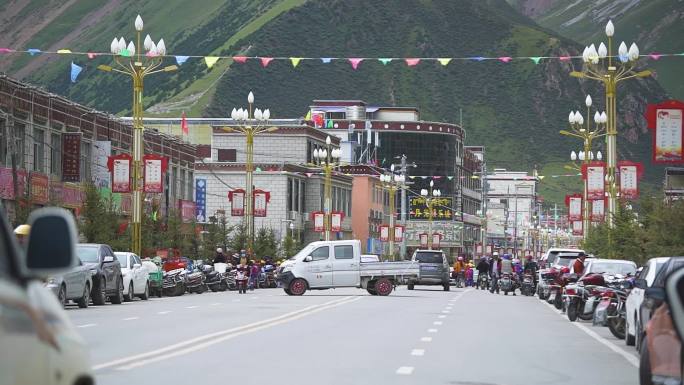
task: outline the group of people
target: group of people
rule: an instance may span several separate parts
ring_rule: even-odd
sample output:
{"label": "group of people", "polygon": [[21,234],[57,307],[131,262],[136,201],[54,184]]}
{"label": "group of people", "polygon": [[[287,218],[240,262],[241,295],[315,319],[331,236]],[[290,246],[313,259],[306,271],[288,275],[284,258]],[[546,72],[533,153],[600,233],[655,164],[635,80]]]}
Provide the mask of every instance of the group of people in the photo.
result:
{"label": "group of people", "polygon": [[531,274],[536,283],[537,277],[538,265],[531,255],[526,256],[524,266],[519,259],[515,258],[508,254],[504,254],[503,256],[499,256],[498,252],[494,252],[491,257],[481,258],[476,268],[480,277],[488,277],[491,279],[490,292],[495,292],[499,280],[503,274],[507,274],[513,278],[516,282],[521,282],[524,274]]}
{"label": "group of people", "polygon": [[262,274],[265,274],[266,270],[275,269],[275,264],[271,257],[265,256],[262,260],[258,261],[241,257],[241,254],[235,253],[230,257],[223,253],[223,248],[217,248],[213,263],[224,263],[228,264],[228,269],[232,270],[234,265],[237,288],[240,294],[245,294],[248,290],[252,291],[259,287],[259,279]]}

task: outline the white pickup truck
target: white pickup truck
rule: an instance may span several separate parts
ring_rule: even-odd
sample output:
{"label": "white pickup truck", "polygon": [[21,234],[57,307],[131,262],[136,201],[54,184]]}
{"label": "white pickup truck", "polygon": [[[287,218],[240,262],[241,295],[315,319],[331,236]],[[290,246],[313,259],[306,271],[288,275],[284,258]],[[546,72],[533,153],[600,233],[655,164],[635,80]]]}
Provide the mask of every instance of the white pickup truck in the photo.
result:
{"label": "white pickup truck", "polygon": [[307,289],[316,290],[343,287],[354,287],[366,289],[370,294],[384,296],[389,295],[396,285],[408,282],[419,278],[420,271],[418,263],[410,261],[394,262],[363,262],[361,255],[360,240],[345,240],[341,241],[323,241],[313,242],[304,247],[298,254],[281,264],[277,272],[277,280],[288,295],[303,295]]}

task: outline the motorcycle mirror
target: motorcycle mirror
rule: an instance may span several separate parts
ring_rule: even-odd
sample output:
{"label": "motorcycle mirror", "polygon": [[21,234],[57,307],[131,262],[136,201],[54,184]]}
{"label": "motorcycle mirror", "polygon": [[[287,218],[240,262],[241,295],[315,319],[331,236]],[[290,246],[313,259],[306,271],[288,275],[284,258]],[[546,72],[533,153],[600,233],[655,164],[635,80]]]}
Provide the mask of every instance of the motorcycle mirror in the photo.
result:
{"label": "motorcycle mirror", "polygon": [[680,268],[669,275],[666,281],[665,289],[669,307],[673,322],[681,340],[684,339],[684,268]]}

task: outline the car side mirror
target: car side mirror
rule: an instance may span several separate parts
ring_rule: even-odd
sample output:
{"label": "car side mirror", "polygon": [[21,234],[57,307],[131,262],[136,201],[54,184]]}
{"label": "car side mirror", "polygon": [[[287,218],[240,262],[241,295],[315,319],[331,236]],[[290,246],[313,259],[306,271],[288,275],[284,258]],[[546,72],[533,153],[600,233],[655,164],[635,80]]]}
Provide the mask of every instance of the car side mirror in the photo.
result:
{"label": "car side mirror", "polygon": [[114,261],[114,257],[110,256],[105,256],[103,260],[104,263],[109,263]]}
{"label": "car side mirror", "polygon": [[303,261],[305,262],[309,262],[313,261],[313,257],[310,255],[305,257],[304,257]]}
{"label": "car side mirror", "polygon": [[681,341],[684,336],[684,268],[679,268],[669,275],[669,276],[666,280],[665,289],[671,316]]}
{"label": "car side mirror", "polygon": [[76,253],[77,233],[73,215],[65,209],[53,207],[36,209],[29,217],[28,223],[31,228],[29,235],[25,264],[25,276],[42,278],[60,274],[77,265],[78,259]]}
{"label": "car side mirror", "polygon": [[133,265],[133,268],[139,268],[143,265],[137,263]]}
{"label": "car side mirror", "polygon": [[658,287],[650,287],[645,290],[645,296],[646,298],[655,300],[660,301],[664,301],[666,296],[664,288]]}
{"label": "car side mirror", "polygon": [[648,287],[647,283],[645,279],[636,279],[634,282],[634,287],[635,287],[646,290]]}

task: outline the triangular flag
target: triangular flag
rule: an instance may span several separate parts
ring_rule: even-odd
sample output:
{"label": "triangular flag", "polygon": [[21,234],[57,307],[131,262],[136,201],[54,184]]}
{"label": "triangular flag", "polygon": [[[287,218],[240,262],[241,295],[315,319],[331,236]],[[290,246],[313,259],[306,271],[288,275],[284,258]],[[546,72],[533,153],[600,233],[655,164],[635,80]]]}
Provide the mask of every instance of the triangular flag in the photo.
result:
{"label": "triangular flag", "polygon": [[291,62],[293,67],[296,68],[301,60],[301,58],[295,57],[290,57]]}
{"label": "triangular flag", "polygon": [[0,48],[0,53],[9,53],[14,51],[8,48]]}
{"label": "triangular flag", "polygon": [[130,56],[130,52],[126,49],[122,49],[119,54],[124,57],[128,57]]}
{"label": "triangular flag", "polygon": [[364,60],[361,58],[350,58],[348,59],[351,64],[352,67],[355,71],[358,67],[358,65]]}
{"label": "triangular flag", "polygon": [[82,67],[79,66],[72,62],[71,63],[71,69],[70,78],[72,83],[75,83],[78,76],[82,70]]}
{"label": "triangular flag", "polygon": [[506,56],[504,57],[499,57],[498,60],[500,60],[502,62],[507,63],[511,61],[513,59],[510,57]]}
{"label": "triangular flag", "polygon": [[405,59],[405,61],[408,66],[415,66],[420,63],[420,59],[416,58],[409,58]]}
{"label": "triangular flag", "polygon": [[88,52],[87,55],[89,59],[94,59],[97,55],[97,54],[92,52]]}
{"label": "triangular flag", "polygon": [[32,56],[33,56],[42,52],[40,49],[36,49],[32,48],[33,49],[28,49],[27,52]]}
{"label": "triangular flag", "polygon": [[244,56],[233,56],[232,59],[236,62],[243,64],[246,62],[248,58]]}
{"label": "triangular flag", "polygon": [[181,119],[181,126],[182,134],[187,136],[188,134],[189,136],[189,130],[187,122],[186,115],[185,111],[183,111]]}
{"label": "triangular flag", "polygon": [[390,58],[379,58],[381,59],[377,59],[384,65],[390,64],[389,63],[393,60]]}
{"label": "triangular flag", "polygon": [[327,119],[326,128],[334,128],[334,123],[332,119],[328,120]]}
{"label": "triangular flag", "polygon": [[72,53],[72,51],[68,49],[60,49],[56,52],[59,54],[68,54]]}
{"label": "triangular flag", "polygon": [[187,56],[175,56],[176,61],[179,66],[183,64],[187,61],[189,57]]}
{"label": "triangular flag", "polygon": [[306,176],[310,178],[313,174],[313,173],[308,172],[304,174],[306,175]]}
{"label": "triangular flag", "polygon": [[453,178],[453,176],[447,176],[448,180],[452,180]]}
{"label": "triangular flag", "polygon": [[443,66],[447,66],[450,62],[453,59],[449,58],[439,58],[438,60],[441,65]]}
{"label": "triangular flag", "polygon": [[309,121],[310,119],[311,121],[311,110],[308,110],[306,115],[305,116],[305,120]]}
{"label": "triangular flag", "polygon": [[558,58],[562,61],[568,61],[572,58],[569,56],[561,56]]}
{"label": "triangular flag", "polygon": [[262,172],[262,169],[260,167],[256,167],[255,171],[258,172]]}
{"label": "triangular flag", "polygon": [[274,58],[268,57],[261,57],[260,59],[262,67],[264,68],[268,66],[269,64],[273,59]]}
{"label": "triangular flag", "polygon": [[330,63],[332,59],[330,58],[321,58],[322,63],[327,64],[329,64]]}
{"label": "triangular flag", "polygon": [[539,63],[542,58],[540,57],[530,57],[530,58],[535,64],[539,64]]}
{"label": "triangular flag", "polygon": [[654,60],[658,60],[661,56],[660,54],[656,53],[652,53],[648,55],[650,56],[648,57],[650,57]]}
{"label": "triangular flag", "polygon": [[213,66],[219,59],[218,57],[209,56],[205,56],[207,57],[204,57],[205,62],[208,68],[212,68]]}
{"label": "triangular flag", "polygon": [[414,179],[417,177],[415,176],[409,176],[410,179]]}

